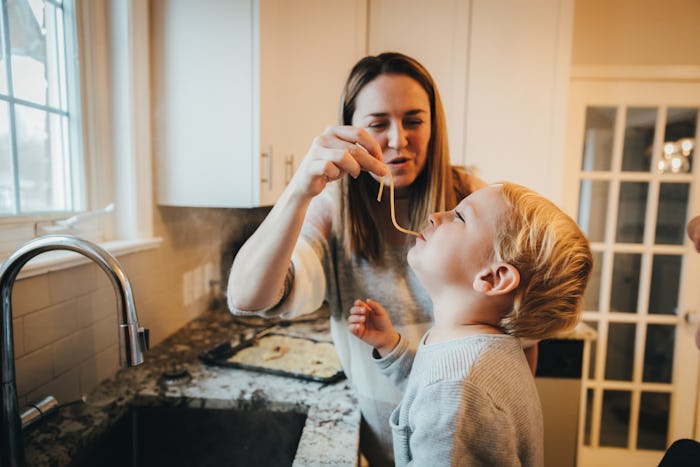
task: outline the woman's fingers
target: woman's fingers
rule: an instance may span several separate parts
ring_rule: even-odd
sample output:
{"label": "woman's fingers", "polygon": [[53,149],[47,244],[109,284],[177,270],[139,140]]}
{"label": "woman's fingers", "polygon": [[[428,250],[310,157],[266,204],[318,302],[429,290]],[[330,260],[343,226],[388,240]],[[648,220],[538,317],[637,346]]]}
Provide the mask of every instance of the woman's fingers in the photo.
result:
{"label": "woman's fingers", "polygon": [[378,176],[386,175],[387,170],[383,162],[381,148],[371,135],[363,129],[350,126],[329,127],[322,135],[315,137],[306,156],[295,173],[293,185],[310,196],[315,196],[323,190],[328,182],[335,181],[349,174],[357,178],[362,170],[370,171]]}
{"label": "woman's fingers", "polygon": [[343,149],[342,157],[336,161],[341,168],[356,178],[359,174],[360,170],[367,170],[379,176],[385,175],[386,169],[384,165],[381,148],[374,138],[366,131],[363,129],[350,126],[338,126],[328,128],[320,138],[322,145],[330,148]]}

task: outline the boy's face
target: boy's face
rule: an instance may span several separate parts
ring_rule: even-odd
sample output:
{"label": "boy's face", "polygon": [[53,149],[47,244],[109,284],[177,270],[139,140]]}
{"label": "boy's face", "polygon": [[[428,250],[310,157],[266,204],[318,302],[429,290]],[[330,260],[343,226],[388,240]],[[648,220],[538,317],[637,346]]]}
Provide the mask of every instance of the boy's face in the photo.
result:
{"label": "boy's face", "polygon": [[507,213],[508,207],[501,193],[499,186],[490,186],[479,190],[462,200],[454,210],[430,215],[430,226],[423,230],[408,254],[408,262],[428,290],[434,290],[433,286],[445,286],[472,287],[476,273],[490,263],[493,250],[493,241],[499,218]]}

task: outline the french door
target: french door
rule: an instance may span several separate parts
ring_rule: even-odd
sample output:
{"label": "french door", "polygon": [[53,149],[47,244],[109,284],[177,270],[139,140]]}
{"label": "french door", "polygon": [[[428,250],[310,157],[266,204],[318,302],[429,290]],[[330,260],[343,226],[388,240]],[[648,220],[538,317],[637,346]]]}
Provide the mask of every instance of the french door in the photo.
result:
{"label": "french door", "polygon": [[700,212],[700,163],[696,157],[700,109],[700,83],[575,79],[571,81],[568,123],[564,207],[576,218],[591,242],[595,260],[593,276],[584,300],[583,321],[597,330],[597,338],[585,360],[579,431],[577,465],[583,467],[606,465],[625,466],[657,466],[667,447],[677,438],[698,438],[698,374],[700,351],[695,347],[693,336],[700,307],[700,257],[690,245],[684,230],[688,220]]}

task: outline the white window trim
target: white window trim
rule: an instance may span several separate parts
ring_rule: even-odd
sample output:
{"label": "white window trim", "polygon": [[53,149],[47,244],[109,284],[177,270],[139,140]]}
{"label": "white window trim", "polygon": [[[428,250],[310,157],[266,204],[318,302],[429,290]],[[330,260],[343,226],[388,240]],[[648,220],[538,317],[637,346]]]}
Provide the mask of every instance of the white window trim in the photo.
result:
{"label": "white window trim", "polygon": [[[79,0],[83,38],[83,53],[89,61],[82,70],[93,73],[92,79],[84,79],[84,118],[87,134],[85,138],[90,156],[88,160],[96,163],[89,168],[90,194],[95,203],[92,209],[115,202],[114,220],[107,230],[107,238],[126,239],[150,238],[153,233],[153,195],[152,191],[149,26],[149,3],[139,0],[112,1],[104,0]],[[108,182],[108,187],[95,185],[102,184]]]}
{"label": "white window trim", "polygon": [[[77,25],[82,62],[80,68],[82,116],[88,210],[97,209],[113,202],[118,206],[112,215],[99,220],[97,238],[91,238],[112,254],[119,255],[159,247],[161,239],[153,237],[153,200],[150,91],[149,12],[148,2],[137,0],[112,1],[106,0],[76,0]],[[72,267],[82,263],[84,258],[74,253],[57,251],[39,255],[22,268],[20,278]],[[23,219],[5,218],[0,224],[13,224]],[[54,215],[43,216],[40,220],[51,220],[60,216]]]}
{"label": "white window trim", "polygon": [[[43,253],[37,256],[25,264],[20,271],[17,277],[19,279],[23,279],[47,273],[54,272],[86,264],[92,263],[93,261],[80,254],[69,251],[56,250]],[[161,238],[152,238],[148,239],[124,240],[100,242],[100,246],[116,257],[127,254],[152,249],[159,247],[162,242]]]}

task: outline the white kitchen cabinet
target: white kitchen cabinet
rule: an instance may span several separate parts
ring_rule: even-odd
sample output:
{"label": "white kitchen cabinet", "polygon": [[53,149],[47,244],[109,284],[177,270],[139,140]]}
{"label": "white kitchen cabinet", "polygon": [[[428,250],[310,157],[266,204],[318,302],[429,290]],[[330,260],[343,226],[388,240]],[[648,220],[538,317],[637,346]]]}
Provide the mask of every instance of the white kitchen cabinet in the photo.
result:
{"label": "white kitchen cabinet", "polygon": [[155,0],[151,8],[152,26],[154,116],[157,187],[157,202],[163,205],[221,207],[253,207],[273,204],[316,135],[337,122],[337,109],[343,83],[350,67],[365,51],[366,5],[364,0],[198,0]]}
{"label": "white kitchen cabinet", "polygon": [[472,4],[466,120],[464,124],[466,163],[475,165],[483,179],[489,182],[508,180],[531,187],[557,203],[562,201],[564,148],[573,22],[573,0],[536,0],[524,2],[513,0],[474,0]]}
{"label": "white kitchen cabinet", "polygon": [[436,0],[429,2],[407,2],[403,0],[369,0],[368,50],[371,54],[393,49],[414,56],[428,68],[439,87],[446,114],[453,163],[476,166],[478,175],[488,182],[508,180],[527,185],[557,202],[561,200],[567,96],[572,38],[573,0]]}

